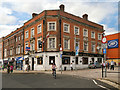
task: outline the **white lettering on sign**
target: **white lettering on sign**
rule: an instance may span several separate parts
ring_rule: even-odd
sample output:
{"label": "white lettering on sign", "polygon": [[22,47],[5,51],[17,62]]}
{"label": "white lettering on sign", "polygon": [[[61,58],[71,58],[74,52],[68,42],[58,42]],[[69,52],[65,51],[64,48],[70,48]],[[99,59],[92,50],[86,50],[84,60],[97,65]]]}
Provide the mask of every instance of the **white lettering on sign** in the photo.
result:
{"label": "white lettering on sign", "polygon": [[109,47],[114,47],[118,45],[118,42],[116,41],[110,41],[108,44]]}

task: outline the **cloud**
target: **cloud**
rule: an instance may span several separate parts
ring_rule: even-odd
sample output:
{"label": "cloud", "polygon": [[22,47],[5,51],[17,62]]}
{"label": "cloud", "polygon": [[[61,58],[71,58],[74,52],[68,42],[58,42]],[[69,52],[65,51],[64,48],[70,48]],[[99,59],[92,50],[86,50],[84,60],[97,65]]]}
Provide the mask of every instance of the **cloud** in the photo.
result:
{"label": "cloud", "polygon": [[111,35],[109,34],[119,33],[117,32],[119,31],[114,28],[110,28],[106,25],[103,24],[105,31],[105,35]]}
{"label": "cloud", "polygon": [[6,24],[14,24],[16,22],[17,18],[11,15],[12,14],[12,10],[5,7],[1,7],[0,5],[0,13],[1,11],[0,18],[0,24],[4,25],[3,24],[5,25]]}
{"label": "cloud", "polygon": [[[34,12],[37,13],[39,13],[43,11],[43,10],[58,9],[60,4],[64,4],[65,6],[65,11],[81,17],[82,17],[83,14],[88,14],[88,19],[93,22],[99,23],[100,24],[106,17],[108,21],[111,21],[111,17],[113,17],[113,13],[114,15],[117,11],[117,7],[118,8],[115,3],[112,2],[113,0],[104,0],[106,1],[100,0],[101,1],[97,0],[57,0],[59,1],[55,0],[31,0],[27,1],[23,0],[3,0],[1,1],[2,5],[0,5],[0,10],[2,13],[0,15],[0,24],[2,24],[2,26],[0,26],[0,32],[2,32],[6,35],[4,32],[6,31],[7,32],[10,28],[10,33],[12,29],[13,30],[16,30],[13,28],[17,28],[19,27],[15,27],[20,25],[16,25],[18,24],[22,24],[27,20],[20,20],[21,17],[16,17],[12,14],[14,13],[13,11],[22,13],[26,13],[30,15]],[[115,31],[114,26],[113,28],[109,28],[109,25],[107,25],[107,29],[112,33],[114,33],[110,31]],[[13,25],[6,25],[8,24],[16,24],[14,27]],[[5,8],[4,4],[8,4]],[[116,2],[119,0],[114,0]],[[106,23],[102,23],[105,24],[106,26]],[[112,1],[111,2],[107,2],[110,1]],[[2,29],[3,27],[3,31]],[[102,1],[104,2],[101,2]],[[18,20],[20,21],[17,21]]]}
{"label": "cloud", "polygon": [[13,31],[14,31],[18,28],[22,26],[23,25],[0,25],[0,37],[1,37],[5,36],[9,34]]}

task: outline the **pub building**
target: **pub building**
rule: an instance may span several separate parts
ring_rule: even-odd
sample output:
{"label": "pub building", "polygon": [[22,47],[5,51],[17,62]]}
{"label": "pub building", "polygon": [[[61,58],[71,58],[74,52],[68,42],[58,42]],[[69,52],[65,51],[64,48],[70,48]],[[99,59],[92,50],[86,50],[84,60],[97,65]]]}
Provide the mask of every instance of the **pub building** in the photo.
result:
{"label": "pub building", "polygon": [[[82,17],[76,16],[67,12],[65,12],[65,7],[63,4],[59,6],[59,9],[55,10],[45,10],[38,14],[37,13],[33,13],[31,19],[24,23],[24,25],[7,36],[5,37],[4,42],[4,61],[9,59],[7,58],[14,58],[14,63],[15,67],[17,65],[16,60],[20,61],[19,58],[21,57],[22,62],[21,66],[23,70],[26,70],[27,66],[30,65],[30,70],[51,70],[52,64],[55,63],[57,67],[57,70],[66,70],[70,70],[70,66],[71,62],[73,65],[73,69],[76,69],[87,68],[90,61],[95,62],[97,61],[101,63],[103,62],[102,43],[101,41],[102,37],[102,33],[106,30],[104,30],[102,25],[93,22],[88,20],[88,15],[84,14]],[[22,36],[21,35],[23,35],[23,40],[18,42],[16,42],[16,37]],[[8,45],[9,40],[11,40],[10,37],[14,37],[12,42],[16,44],[14,44]],[[13,51],[12,55],[10,55],[6,56],[6,53],[11,51],[9,50],[13,50]],[[20,30],[22,32],[20,35]]]}
{"label": "pub building", "polygon": [[[88,20],[88,15],[86,14],[83,15],[82,18],[74,15],[64,11],[65,7],[62,3],[59,10],[46,10],[38,14],[34,13],[32,15],[32,19],[31,19],[25,23],[24,24],[24,50],[25,50],[24,54],[24,60],[23,65],[25,70],[27,66],[29,63],[31,71],[32,70],[51,70],[51,67],[53,63],[55,63],[57,67],[57,70],[61,70],[61,66],[63,71],[65,68],[66,70],[70,70],[70,66],[71,62],[73,64],[73,68],[76,69],[87,68],[90,61],[94,62],[99,61],[97,62],[101,63],[103,62],[102,45],[101,38],[102,40],[102,34],[104,31],[103,26],[96,23],[92,22]],[[30,51],[25,49],[29,47]],[[59,49],[62,48],[62,50]],[[76,50],[77,51],[77,55],[76,52]],[[76,49],[77,46],[77,50]]]}

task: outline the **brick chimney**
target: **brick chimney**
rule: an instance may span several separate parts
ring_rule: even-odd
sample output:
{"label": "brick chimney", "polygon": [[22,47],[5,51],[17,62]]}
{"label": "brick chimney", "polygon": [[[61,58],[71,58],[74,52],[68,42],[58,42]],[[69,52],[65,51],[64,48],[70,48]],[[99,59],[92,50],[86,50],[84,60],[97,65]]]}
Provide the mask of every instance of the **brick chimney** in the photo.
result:
{"label": "brick chimney", "polygon": [[32,14],[32,18],[33,18],[39,14],[33,13]]}
{"label": "brick chimney", "polygon": [[60,10],[60,11],[64,11],[65,6],[62,4],[59,6]]}
{"label": "brick chimney", "polygon": [[89,15],[85,14],[81,17],[83,17],[83,19],[88,20],[88,16]]}

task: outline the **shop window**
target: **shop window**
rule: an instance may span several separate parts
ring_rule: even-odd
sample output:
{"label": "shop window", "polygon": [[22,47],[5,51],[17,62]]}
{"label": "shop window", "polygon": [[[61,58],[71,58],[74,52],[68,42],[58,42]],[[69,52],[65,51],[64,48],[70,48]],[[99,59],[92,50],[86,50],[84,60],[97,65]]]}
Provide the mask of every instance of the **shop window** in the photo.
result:
{"label": "shop window", "polygon": [[76,64],[78,64],[78,57],[76,57]]}
{"label": "shop window", "polygon": [[49,56],[49,65],[53,64],[54,62],[55,64],[55,56]]}
{"label": "shop window", "polygon": [[43,57],[39,57],[38,59],[37,57],[37,64],[42,65],[43,63]]}
{"label": "shop window", "polygon": [[62,64],[70,64],[70,57],[63,57],[62,60]]}
{"label": "shop window", "polygon": [[98,63],[102,63],[102,58],[98,58],[97,61]]}
{"label": "shop window", "polygon": [[83,64],[88,64],[88,58],[87,57],[83,57],[82,65]]}
{"label": "shop window", "polygon": [[25,58],[25,64],[29,64],[29,58]]}

